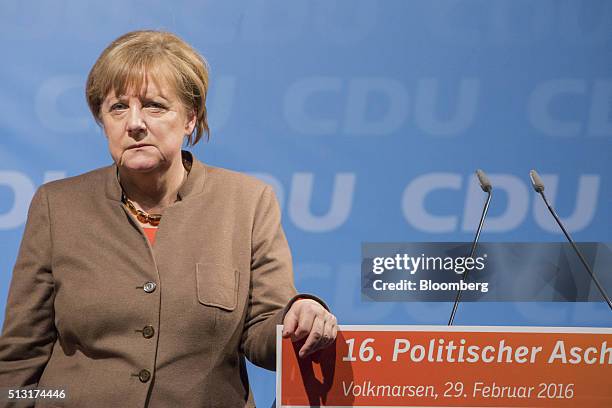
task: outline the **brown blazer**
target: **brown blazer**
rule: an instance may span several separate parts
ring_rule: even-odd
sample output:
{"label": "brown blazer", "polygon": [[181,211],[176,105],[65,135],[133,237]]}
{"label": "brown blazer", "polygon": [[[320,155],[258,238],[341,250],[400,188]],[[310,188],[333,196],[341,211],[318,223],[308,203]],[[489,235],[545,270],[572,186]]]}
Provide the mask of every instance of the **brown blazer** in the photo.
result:
{"label": "brown blazer", "polygon": [[68,395],[65,401],[54,400],[52,406],[79,407],[236,407],[254,406],[243,358],[268,369],[275,369],[275,325],[282,323],[284,312],[295,298],[290,251],[280,223],[280,211],[272,189],[262,182],[242,174],[205,165],[187,153],[193,162],[189,176],[179,192],[180,201],[166,209],[159,227],[154,248],[150,246],[139,224],[121,203],[121,188],[113,165],[78,176],[45,184],[38,189],[32,201],[9,292],[3,332],[0,342],[0,387],[33,385],[50,388],[65,388]]}

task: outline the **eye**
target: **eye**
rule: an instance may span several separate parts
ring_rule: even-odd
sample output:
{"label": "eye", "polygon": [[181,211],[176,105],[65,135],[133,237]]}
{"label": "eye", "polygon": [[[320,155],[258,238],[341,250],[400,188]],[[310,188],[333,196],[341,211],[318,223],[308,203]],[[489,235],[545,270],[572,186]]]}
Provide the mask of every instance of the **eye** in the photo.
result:
{"label": "eye", "polygon": [[144,106],[147,108],[149,108],[155,111],[161,111],[166,109],[165,105],[162,104],[157,102],[147,102]]}
{"label": "eye", "polygon": [[114,111],[121,110],[127,108],[127,106],[123,103],[122,103],[118,102],[120,103],[116,103],[112,105],[111,104],[110,111]]}

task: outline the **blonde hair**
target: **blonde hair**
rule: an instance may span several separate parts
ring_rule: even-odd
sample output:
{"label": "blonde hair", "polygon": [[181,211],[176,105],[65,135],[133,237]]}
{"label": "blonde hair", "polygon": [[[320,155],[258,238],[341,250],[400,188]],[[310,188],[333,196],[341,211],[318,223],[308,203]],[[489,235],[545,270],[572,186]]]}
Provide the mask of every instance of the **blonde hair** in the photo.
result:
{"label": "blonde hair", "polygon": [[149,30],[129,32],[114,40],[101,54],[89,73],[86,85],[86,96],[89,107],[97,123],[101,126],[100,110],[102,104],[109,92],[113,91],[118,95],[123,95],[130,89],[142,89],[147,74],[152,74],[155,79],[159,74],[172,86],[188,115],[192,112],[196,117],[196,125],[192,134],[188,135],[187,145],[195,145],[205,132],[208,138],[210,133],[207,120],[206,98],[209,81],[207,62],[196,50],[176,35],[168,32]]}

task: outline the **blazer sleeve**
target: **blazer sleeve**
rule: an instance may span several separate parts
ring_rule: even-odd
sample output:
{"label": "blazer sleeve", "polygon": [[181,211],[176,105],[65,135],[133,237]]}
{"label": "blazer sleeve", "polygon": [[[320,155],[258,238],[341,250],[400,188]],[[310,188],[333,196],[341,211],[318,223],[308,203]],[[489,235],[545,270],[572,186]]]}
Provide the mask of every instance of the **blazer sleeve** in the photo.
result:
{"label": "blazer sleeve", "polygon": [[242,351],[249,360],[259,366],[271,370],[275,370],[276,336],[276,325],[282,324],[284,316],[292,304],[297,300],[307,298],[313,299],[319,302],[326,308],[325,303],[315,296],[306,294],[297,294],[293,280],[292,259],[290,251],[281,223],[281,213],[279,205],[272,188],[266,185],[260,197],[255,214],[252,232],[251,280],[250,285],[249,301],[242,339]]}
{"label": "blazer sleeve", "polygon": [[0,339],[0,387],[36,385],[49,359],[56,337],[53,308],[54,292],[54,281],[51,269],[52,246],[48,198],[43,185],[36,192],[31,202],[23,237],[14,269],[7,300],[3,330]]}

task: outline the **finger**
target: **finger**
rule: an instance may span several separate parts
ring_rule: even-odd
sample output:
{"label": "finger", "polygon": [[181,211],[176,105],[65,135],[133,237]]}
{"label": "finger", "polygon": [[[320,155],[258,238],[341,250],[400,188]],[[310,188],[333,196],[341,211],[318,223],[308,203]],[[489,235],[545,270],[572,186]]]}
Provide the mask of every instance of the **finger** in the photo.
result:
{"label": "finger", "polygon": [[322,338],[324,329],[325,321],[317,317],[313,322],[311,330],[306,341],[302,347],[299,352],[299,357],[304,357],[313,352],[317,350]]}
{"label": "finger", "polygon": [[321,344],[321,348],[327,347],[328,346],[332,343],[333,343],[335,339],[334,331],[335,323],[334,325],[333,320],[330,319],[325,322],[323,335]]}
{"label": "finger", "polygon": [[296,329],[298,324],[298,320],[296,314],[290,310],[285,316],[283,324],[283,329],[282,336],[285,338],[290,336],[294,333]]}
{"label": "finger", "polygon": [[333,325],[337,325],[337,320],[336,316],[330,313],[329,312],[331,323],[332,321]]}
{"label": "finger", "polygon": [[329,316],[326,322],[324,338],[326,338],[327,341],[326,346],[329,346],[331,344],[336,340],[338,331],[337,321],[334,315],[333,314],[329,314]]}
{"label": "finger", "polygon": [[335,341],[337,334],[337,329],[336,318],[330,312],[326,316],[323,336],[322,343],[320,348],[328,347],[330,345]]}
{"label": "finger", "polygon": [[335,340],[337,336],[338,329],[338,325],[336,316],[332,314],[331,313],[331,317],[333,332],[333,339]]}
{"label": "finger", "polygon": [[298,318],[298,324],[293,334],[292,339],[294,342],[302,339],[308,336],[311,331],[316,315],[307,309],[301,308]]}

